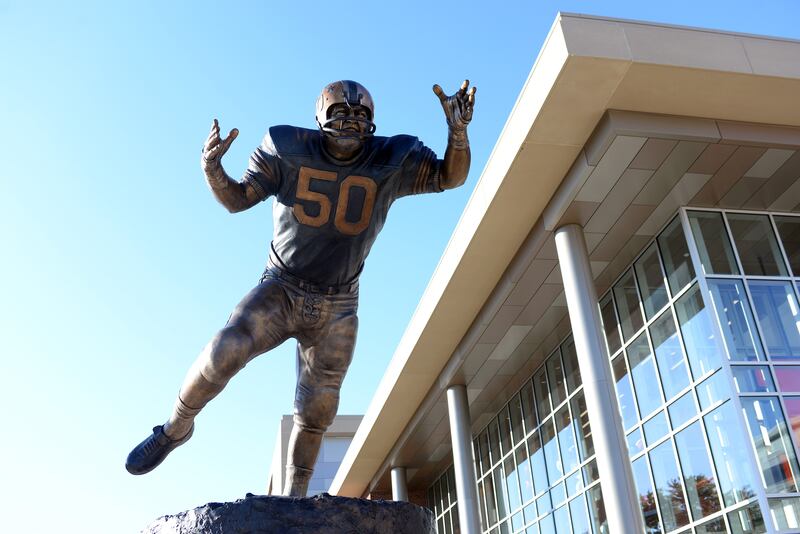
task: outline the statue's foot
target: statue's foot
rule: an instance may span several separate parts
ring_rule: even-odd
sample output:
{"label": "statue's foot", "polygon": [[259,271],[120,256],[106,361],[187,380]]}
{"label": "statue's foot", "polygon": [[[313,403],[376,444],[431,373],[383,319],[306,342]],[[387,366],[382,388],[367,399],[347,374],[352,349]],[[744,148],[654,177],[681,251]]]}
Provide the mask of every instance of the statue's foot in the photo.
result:
{"label": "statue's foot", "polygon": [[133,449],[128,456],[126,462],[126,468],[128,472],[134,475],[140,475],[150,472],[163,462],[170,452],[190,439],[193,433],[194,425],[192,426],[185,436],[176,440],[170,438],[164,433],[163,426],[157,426],[153,428],[153,433]]}

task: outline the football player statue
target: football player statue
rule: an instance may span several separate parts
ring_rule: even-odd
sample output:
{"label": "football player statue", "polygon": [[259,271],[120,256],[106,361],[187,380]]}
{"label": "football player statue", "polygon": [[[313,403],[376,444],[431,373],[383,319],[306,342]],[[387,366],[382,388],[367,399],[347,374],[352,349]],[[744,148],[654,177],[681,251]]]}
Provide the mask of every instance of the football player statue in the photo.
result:
{"label": "football player statue", "polygon": [[182,385],[170,418],[130,452],[125,466],[131,474],[145,474],[159,465],[171,451],[191,438],[197,413],[253,358],[294,337],[297,341],[297,382],[283,495],[305,497],[323,434],[336,416],[340,388],[353,355],[357,329],[358,279],[366,257],[387,216],[390,205],[400,197],[455,188],[464,184],[470,165],[470,150],[466,130],[473,114],[475,91],[466,80],[455,94],[448,97],[437,84],[432,87],[443,107],[448,127],[448,143],[443,161],[414,136],[375,137],[374,102],[368,90],[354,81],[338,81],[325,86],[316,103],[317,130],[288,126],[272,126],[251,157],[241,182],[227,175],[220,162],[239,132],[235,128],[222,140],[216,119],[202,151],[201,165],[212,193],[229,212],[241,212],[274,195],[274,232],[267,267],[257,286],[237,305],[224,328],[210,341],[190,369]]}

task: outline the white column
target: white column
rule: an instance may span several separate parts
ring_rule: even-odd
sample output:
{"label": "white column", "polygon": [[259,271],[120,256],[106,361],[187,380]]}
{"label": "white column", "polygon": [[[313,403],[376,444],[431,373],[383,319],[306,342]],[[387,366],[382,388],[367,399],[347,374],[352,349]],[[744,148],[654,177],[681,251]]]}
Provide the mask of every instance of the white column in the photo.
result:
{"label": "white column", "polygon": [[462,534],[480,534],[480,522],[478,509],[477,482],[472,453],[472,446],[471,425],[466,387],[462,385],[452,385],[447,390],[447,398],[456,485],[459,521]]}
{"label": "white column", "polygon": [[406,472],[406,467],[393,467],[391,470],[392,498],[395,501],[408,501],[408,496]]}
{"label": "white column", "polygon": [[595,451],[609,532],[622,534],[643,532],[644,528],[615,391],[615,385],[602,329],[597,296],[582,228],[574,223],[556,229],[555,240],[574,341],[576,347]]}

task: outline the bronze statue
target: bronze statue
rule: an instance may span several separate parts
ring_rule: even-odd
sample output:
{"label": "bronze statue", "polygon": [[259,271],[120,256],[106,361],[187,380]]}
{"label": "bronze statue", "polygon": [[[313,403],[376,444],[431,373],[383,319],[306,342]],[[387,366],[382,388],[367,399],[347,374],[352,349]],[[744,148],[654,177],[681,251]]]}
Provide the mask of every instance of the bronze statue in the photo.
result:
{"label": "bronze statue", "polygon": [[235,181],[223,170],[221,159],[239,133],[235,128],[222,140],[216,118],[202,152],[201,164],[210,188],[217,200],[232,213],[245,210],[274,195],[274,233],[267,267],[257,286],[239,303],[226,324],[207,345],[186,375],[170,418],[128,454],[126,469],[133,474],[145,474],[159,465],[171,451],[191,438],[195,417],[253,357],[266,352],[293,336],[297,341],[297,384],[294,405],[294,425],[289,444],[284,495],[305,496],[323,434],[337,413],[340,387],[352,358],[357,330],[358,278],[367,255],[383,225],[392,202],[402,196],[441,191],[461,186],[467,177],[471,158],[466,129],[473,115],[475,92],[466,79],[454,96],[446,96],[438,85],[432,86],[444,109],[448,127],[448,143],[443,161],[415,137],[404,135],[389,137],[374,136],[374,103],[368,90],[354,81],[337,81],[326,86],[316,102],[317,131],[284,125],[270,128],[259,147],[253,153],[242,181]]}

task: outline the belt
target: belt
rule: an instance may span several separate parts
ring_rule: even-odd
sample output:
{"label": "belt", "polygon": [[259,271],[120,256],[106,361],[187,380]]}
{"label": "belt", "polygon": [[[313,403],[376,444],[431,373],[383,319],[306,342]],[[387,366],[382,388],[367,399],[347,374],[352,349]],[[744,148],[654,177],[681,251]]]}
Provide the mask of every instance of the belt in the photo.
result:
{"label": "belt", "polygon": [[267,266],[262,281],[268,272],[274,272],[278,277],[303,290],[312,293],[331,295],[347,293],[351,293],[357,290],[359,284],[357,279],[351,283],[339,285],[327,286],[322,286],[311,283],[296,276],[279,266],[270,261]]}

